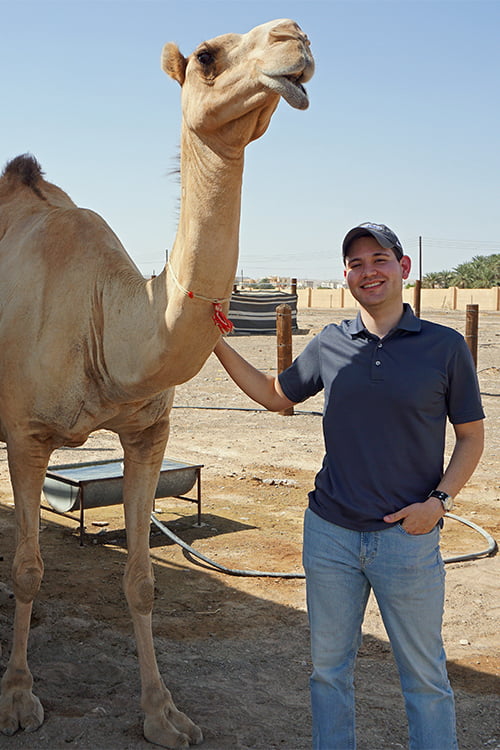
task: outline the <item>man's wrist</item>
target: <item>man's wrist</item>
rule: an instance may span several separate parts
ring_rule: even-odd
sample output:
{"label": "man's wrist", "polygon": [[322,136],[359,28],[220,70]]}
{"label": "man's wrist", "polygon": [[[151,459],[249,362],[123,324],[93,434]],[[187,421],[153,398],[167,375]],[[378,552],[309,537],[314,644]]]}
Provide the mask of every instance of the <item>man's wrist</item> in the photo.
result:
{"label": "man's wrist", "polygon": [[428,499],[432,498],[436,498],[441,504],[444,513],[448,512],[452,510],[454,504],[453,499],[449,494],[441,490],[436,490],[436,489],[428,494]]}

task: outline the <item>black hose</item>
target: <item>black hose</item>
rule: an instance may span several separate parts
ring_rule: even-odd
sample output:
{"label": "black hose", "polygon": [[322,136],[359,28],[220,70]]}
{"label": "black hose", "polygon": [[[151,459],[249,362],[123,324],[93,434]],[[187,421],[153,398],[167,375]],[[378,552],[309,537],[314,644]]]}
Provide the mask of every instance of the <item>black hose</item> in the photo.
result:
{"label": "black hose", "polygon": [[[212,560],[196,550],[182,540],[164,524],[153,514],[151,514],[151,520],[162,532],[183,549],[191,556],[200,559],[209,566],[228,575],[250,577],[266,577],[292,579],[305,579],[304,573],[289,573],[231,569]],[[488,547],[482,551],[444,558],[444,563],[448,563],[469,560],[473,560],[483,557],[492,555],[496,550],[497,546],[496,542],[490,534],[480,527],[472,522],[450,513],[446,513],[445,516],[462,523],[472,528],[483,536],[488,542]]]}
{"label": "black hose", "polygon": [[475,530],[486,539],[488,543],[488,547],[482,551],[459,555],[444,559],[445,563],[455,562],[469,560],[474,560],[483,557],[492,555],[497,549],[497,543],[491,535],[483,529],[474,523],[463,518],[450,513],[446,513],[445,516],[464,524]]}
{"label": "black hose", "polygon": [[167,535],[172,540],[192,556],[201,560],[211,567],[216,569],[229,575],[251,577],[266,577],[289,578],[304,578],[304,573],[280,573],[249,570],[239,570],[231,569],[215,562],[194,549],[174,534],[171,530],[152,514],[151,519],[161,531]]}

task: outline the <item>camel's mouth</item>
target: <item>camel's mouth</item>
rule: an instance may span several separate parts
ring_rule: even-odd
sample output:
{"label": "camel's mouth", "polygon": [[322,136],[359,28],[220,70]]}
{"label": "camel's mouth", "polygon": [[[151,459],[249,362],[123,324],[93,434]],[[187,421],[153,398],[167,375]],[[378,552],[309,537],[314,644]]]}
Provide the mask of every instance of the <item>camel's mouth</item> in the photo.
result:
{"label": "camel's mouth", "polygon": [[284,76],[290,83],[297,87],[306,95],[306,92],[304,87],[301,82],[302,78],[302,75],[291,75],[287,76]]}
{"label": "camel's mouth", "polygon": [[303,79],[303,74],[287,75],[272,75],[261,71],[263,78],[263,82],[271,89],[283,97],[287,102],[291,106],[298,109],[307,109],[309,105],[309,101],[307,93],[301,82]]}
{"label": "camel's mouth", "polygon": [[284,90],[282,94],[283,97],[292,107],[300,109],[306,109],[309,105],[309,100],[306,90],[301,82],[302,76],[295,76],[291,75],[281,77],[284,84]]}

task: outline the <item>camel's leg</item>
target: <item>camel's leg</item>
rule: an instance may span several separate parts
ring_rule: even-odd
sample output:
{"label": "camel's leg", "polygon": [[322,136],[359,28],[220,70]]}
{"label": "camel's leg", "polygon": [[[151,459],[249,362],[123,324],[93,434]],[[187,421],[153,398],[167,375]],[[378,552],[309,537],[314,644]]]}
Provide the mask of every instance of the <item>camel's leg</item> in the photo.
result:
{"label": "camel's leg", "polygon": [[152,633],[152,614],[154,594],[154,580],[149,550],[150,518],[153,508],[153,501],[168,435],[168,421],[149,429],[135,440],[121,435],[125,458],[124,487],[123,494],[128,547],[128,557],[124,578],[124,588],[133,621],[139,661],[142,691],[141,705],[145,714],[144,735],[150,742],[169,748],[185,748],[192,744],[199,744],[203,739],[201,731],[188,717],[177,709],[168,690],[161,679],[155,655]]}
{"label": "camel's leg", "polygon": [[44,713],[40,701],[32,692],[33,679],[27,663],[27,649],[33,599],[39,590],[43,574],[43,566],[39,546],[39,513],[41,490],[49,457],[38,443],[13,449],[9,444],[9,467],[14,496],[17,527],[17,543],[12,572],[14,593],[16,598],[12,652],[1,683],[0,706],[0,729],[4,734],[11,735],[21,728],[27,731],[34,731],[43,723]]}

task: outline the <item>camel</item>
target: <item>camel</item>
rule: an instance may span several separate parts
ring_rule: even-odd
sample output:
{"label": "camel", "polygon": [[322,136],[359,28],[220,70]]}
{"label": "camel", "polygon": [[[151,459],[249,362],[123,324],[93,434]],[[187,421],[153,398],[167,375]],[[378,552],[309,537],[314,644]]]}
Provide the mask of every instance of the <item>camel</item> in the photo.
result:
{"label": "camel", "polygon": [[178,230],[168,263],[158,276],[146,281],[106,222],[95,212],[77,207],[63,190],[44,180],[40,165],[30,154],[13,158],[0,177],[0,439],[6,443],[17,524],[17,543],[12,573],[16,606],[11,654],[0,688],[0,729],[6,735],[39,729],[44,717],[41,701],[34,694],[27,650],[32,604],[42,581],[43,565],[39,543],[39,512],[42,488],[51,453],[61,446],[81,446],[94,430],[105,429],[117,432],[124,454],[123,500],[128,552],[122,584],[134,627],[140,672],[144,735],[148,741],[168,748],[184,748],[202,741],[202,731],[176,707],[159,673],[153,645],[152,620],[154,582],[149,550],[150,515],[169,432],[169,415],[176,386],[195,376],[228,326],[226,313],[237,266],[241,190],[245,146],[264,134],[281,97],[296,109],[307,109],[308,98],[302,84],[310,79],[315,68],[307,37],[295,22],[285,19],[262,24],[245,34],[226,34],[203,43],[186,59],[173,42],[164,45],[161,68],[181,85],[181,203]]}

